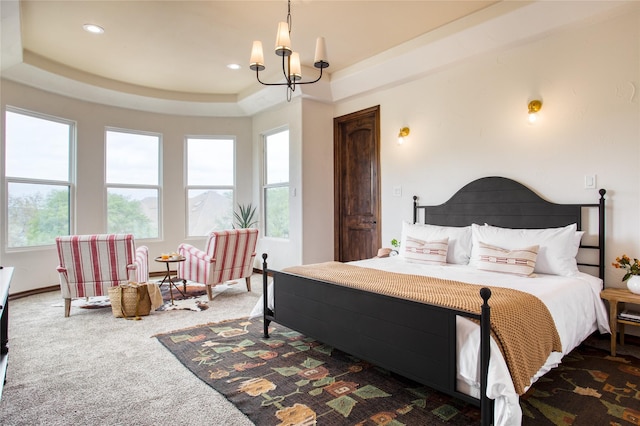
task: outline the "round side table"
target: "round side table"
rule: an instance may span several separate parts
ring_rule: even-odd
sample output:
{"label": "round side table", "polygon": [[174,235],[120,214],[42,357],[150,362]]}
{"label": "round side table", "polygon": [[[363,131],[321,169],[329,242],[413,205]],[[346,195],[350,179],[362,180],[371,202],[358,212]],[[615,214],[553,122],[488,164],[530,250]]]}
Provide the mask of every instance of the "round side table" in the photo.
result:
{"label": "round side table", "polygon": [[[178,257],[173,256],[166,258],[159,256],[154,259],[157,262],[166,263],[166,274],[159,285],[160,288],[163,284],[168,283],[169,287],[171,301],[171,305],[174,305],[174,300],[172,290],[174,288],[184,297],[186,297],[184,293],[179,289],[175,282],[171,277],[169,264],[172,263],[182,262],[186,260],[185,257],[180,256]],[[183,280],[183,285],[187,286],[186,285]]]}

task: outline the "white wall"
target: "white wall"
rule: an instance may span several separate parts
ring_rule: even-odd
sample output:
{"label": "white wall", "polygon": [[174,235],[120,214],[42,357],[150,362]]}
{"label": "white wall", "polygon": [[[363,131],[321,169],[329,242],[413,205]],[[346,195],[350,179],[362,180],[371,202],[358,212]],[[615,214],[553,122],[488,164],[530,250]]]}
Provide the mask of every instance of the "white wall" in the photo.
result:
{"label": "white wall", "polygon": [[[258,114],[253,117],[253,137],[254,165],[256,172],[256,177],[254,181],[254,193],[257,201],[262,207],[262,199],[261,178],[263,171],[263,135],[274,131],[288,128],[290,141],[290,173],[289,177],[290,187],[289,199],[290,203],[290,234],[288,239],[264,237],[264,224],[260,223],[261,236],[257,249],[257,266],[262,264],[262,254],[267,253],[268,268],[279,269],[285,267],[302,263],[301,240],[302,216],[302,198],[292,195],[300,191],[301,185],[302,155],[301,104],[301,98],[294,98],[291,102]],[[285,96],[284,88],[281,95]]]}
{"label": "white wall", "polygon": [[[597,188],[607,188],[607,265],[619,254],[640,257],[640,230],[637,225],[640,214],[640,41],[640,13],[636,7],[633,12],[586,24],[532,41],[525,45],[480,56],[428,75],[419,80],[335,104],[335,117],[381,104],[382,231],[384,246],[400,236],[401,220],[412,220],[412,195],[418,195],[423,204],[440,204],[465,184],[479,177],[494,175],[509,177],[525,184],[550,201],[561,203],[596,203],[598,198],[597,190],[584,190],[584,175],[597,175]],[[527,123],[527,103],[536,98],[543,100],[541,118],[535,126]],[[621,272],[607,266],[606,276],[607,286],[621,286]],[[409,139],[402,147],[395,144],[399,129],[405,125],[412,129]],[[393,197],[393,186],[402,186],[402,197]]]}
{"label": "white wall", "polygon": [[334,110],[332,105],[305,100],[303,106],[302,185],[302,194],[303,200],[302,261],[306,264],[334,260],[334,189],[333,124]]}
{"label": "white wall", "polygon": [[[256,200],[262,206],[260,180],[263,171],[263,135],[277,129],[290,128],[290,235],[288,239],[276,239],[263,236],[258,243],[256,267],[261,267],[263,252],[268,255],[268,267],[272,269],[281,269],[289,266],[333,260],[333,106],[296,96],[291,102],[258,114],[253,117],[254,165],[256,172],[254,180],[254,194],[258,194]],[[260,229],[264,233],[264,228],[261,223]]]}
{"label": "white wall", "polygon": [[[236,155],[237,159],[236,180],[236,201],[242,203],[251,202],[253,176],[251,118],[216,118],[172,116],[110,107],[72,99],[3,80],[0,87],[2,94],[1,102],[2,112],[8,105],[77,121],[77,203],[76,208],[77,228],[72,232],[80,234],[105,232],[104,183],[104,138],[105,126],[162,133],[163,159],[163,238],[159,240],[138,240],[136,245],[148,245],[151,258],[163,252],[176,250],[178,245],[185,240],[186,197],[184,187],[184,135],[228,135],[236,137]],[[11,294],[58,284],[58,276],[55,270],[57,258],[54,246],[33,250],[6,251],[3,246],[0,256],[1,264],[15,266]],[[204,248],[204,238],[187,240],[192,244]],[[163,265],[150,260],[150,270],[162,270]],[[3,196],[2,208],[5,209]]]}

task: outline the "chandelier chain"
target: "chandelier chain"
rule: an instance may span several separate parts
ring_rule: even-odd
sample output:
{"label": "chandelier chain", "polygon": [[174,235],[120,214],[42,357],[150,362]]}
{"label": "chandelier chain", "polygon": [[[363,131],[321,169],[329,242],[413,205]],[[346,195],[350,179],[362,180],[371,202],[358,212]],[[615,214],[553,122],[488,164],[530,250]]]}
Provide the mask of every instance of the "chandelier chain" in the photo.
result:
{"label": "chandelier chain", "polygon": [[291,34],[292,22],[291,11],[290,13],[291,8],[290,4],[290,0],[288,0],[288,7],[287,20],[288,30],[289,34]]}

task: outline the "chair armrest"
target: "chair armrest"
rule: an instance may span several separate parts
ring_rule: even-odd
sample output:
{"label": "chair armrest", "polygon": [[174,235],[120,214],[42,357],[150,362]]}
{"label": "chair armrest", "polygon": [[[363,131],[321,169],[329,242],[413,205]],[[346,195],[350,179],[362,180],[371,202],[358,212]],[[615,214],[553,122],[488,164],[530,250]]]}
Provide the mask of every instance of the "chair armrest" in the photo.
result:
{"label": "chair armrest", "polygon": [[210,263],[215,262],[215,258],[209,256],[206,252],[186,243],[181,243],[178,248],[178,254],[186,258],[186,262],[194,260],[199,260]]}
{"label": "chair armrest", "polygon": [[141,246],[136,248],[134,264],[126,266],[130,272],[129,276],[129,280],[141,283],[148,282],[149,278],[148,259],[148,246]]}
{"label": "chair armrest", "polygon": [[184,257],[185,261],[177,263],[177,273],[179,278],[204,284],[207,284],[210,276],[210,272],[215,263],[215,259],[206,253],[206,252],[186,243],[179,244],[178,251],[177,251],[179,255]]}
{"label": "chair armrest", "polygon": [[59,265],[55,268],[59,274],[59,280],[61,292],[63,298],[68,298],[72,297],[70,286],[68,280],[68,272],[66,267]]}

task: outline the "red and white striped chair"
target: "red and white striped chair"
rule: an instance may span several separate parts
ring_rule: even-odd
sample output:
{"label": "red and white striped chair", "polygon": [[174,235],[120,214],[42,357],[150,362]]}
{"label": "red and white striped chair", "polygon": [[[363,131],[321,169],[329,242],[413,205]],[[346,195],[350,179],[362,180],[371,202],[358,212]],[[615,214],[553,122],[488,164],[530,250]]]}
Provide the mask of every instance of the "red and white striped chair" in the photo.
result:
{"label": "red and white striped chair", "polygon": [[183,242],[178,248],[178,254],[185,257],[186,261],[177,263],[177,274],[179,279],[192,281],[206,285],[208,298],[212,301],[212,286],[224,283],[228,281],[242,278],[246,280],[247,290],[251,291],[250,277],[253,271],[253,262],[256,255],[255,251],[258,238],[258,230],[254,228],[245,228],[232,230],[214,231],[209,234],[204,251]]}
{"label": "red and white striped chair", "polygon": [[81,235],[61,236],[56,238],[56,243],[59,260],[58,270],[62,295],[65,300],[65,317],[70,316],[71,299],[78,298],[100,296],[108,296],[108,288],[131,281],[140,282],[148,282],[148,248],[144,246],[135,248],[133,234],[98,234],[94,235]]}

